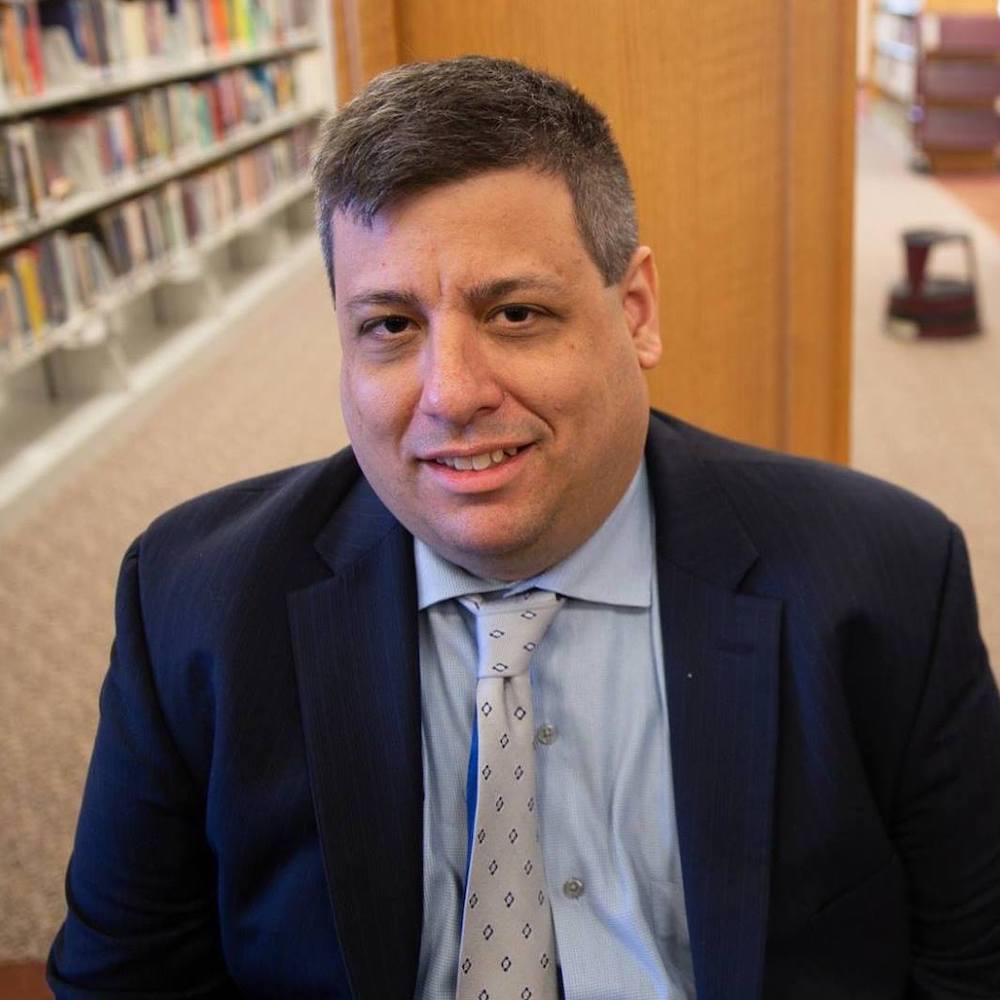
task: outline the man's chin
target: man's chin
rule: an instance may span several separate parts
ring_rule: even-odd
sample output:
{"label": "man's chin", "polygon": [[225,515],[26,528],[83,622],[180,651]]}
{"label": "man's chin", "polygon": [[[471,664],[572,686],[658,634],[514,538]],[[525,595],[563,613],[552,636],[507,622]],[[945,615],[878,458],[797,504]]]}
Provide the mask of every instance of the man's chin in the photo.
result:
{"label": "man's chin", "polygon": [[438,554],[466,570],[484,578],[500,580],[516,580],[530,576],[546,568],[538,552],[538,532],[531,530],[518,530],[508,522],[465,531],[431,532],[413,531],[416,535]]}

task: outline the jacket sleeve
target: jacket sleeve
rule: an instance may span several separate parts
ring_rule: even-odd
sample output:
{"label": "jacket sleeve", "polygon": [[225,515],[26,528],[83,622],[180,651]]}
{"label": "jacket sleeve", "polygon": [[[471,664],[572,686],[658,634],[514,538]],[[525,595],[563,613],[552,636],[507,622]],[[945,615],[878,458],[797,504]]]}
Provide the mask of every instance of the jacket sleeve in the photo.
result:
{"label": "jacket sleeve", "polygon": [[66,882],[68,913],[51,949],[47,969],[48,982],[58,998],[93,998],[117,995],[149,997],[222,997],[236,994],[225,972],[216,914],[213,858],[204,837],[204,793],[180,756],[165,723],[145,639],[139,581],[139,539],[124,557],[116,599],[116,633],[109,670],[101,691],[99,724]]}
{"label": "jacket sleeve", "polygon": [[909,875],[911,922],[911,1000],[1000,997],[1000,699],[980,634],[968,558],[961,532],[953,526],[947,565],[942,584],[934,643],[896,800],[894,837]]}

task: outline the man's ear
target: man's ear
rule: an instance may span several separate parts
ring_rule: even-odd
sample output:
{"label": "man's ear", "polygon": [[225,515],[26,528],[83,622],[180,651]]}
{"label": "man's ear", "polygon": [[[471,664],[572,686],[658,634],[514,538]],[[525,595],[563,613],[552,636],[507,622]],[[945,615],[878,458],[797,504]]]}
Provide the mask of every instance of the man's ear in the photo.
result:
{"label": "man's ear", "polygon": [[647,370],[656,366],[662,355],[662,346],[659,327],[658,276],[651,248],[641,245],[634,253],[625,274],[619,285],[622,306],[640,367]]}

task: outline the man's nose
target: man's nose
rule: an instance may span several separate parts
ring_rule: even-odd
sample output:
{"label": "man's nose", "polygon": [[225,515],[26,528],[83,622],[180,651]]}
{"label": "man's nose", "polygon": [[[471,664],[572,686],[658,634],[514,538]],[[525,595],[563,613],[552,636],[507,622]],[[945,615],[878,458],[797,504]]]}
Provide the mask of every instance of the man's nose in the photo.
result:
{"label": "man's nose", "polygon": [[504,392],[482,332],[472,320],[452,319],[435,324],[426,340],[422,374],[421,412],[430,417],[459,426],[469,424],[479,412],[496,410],[503,400]]}

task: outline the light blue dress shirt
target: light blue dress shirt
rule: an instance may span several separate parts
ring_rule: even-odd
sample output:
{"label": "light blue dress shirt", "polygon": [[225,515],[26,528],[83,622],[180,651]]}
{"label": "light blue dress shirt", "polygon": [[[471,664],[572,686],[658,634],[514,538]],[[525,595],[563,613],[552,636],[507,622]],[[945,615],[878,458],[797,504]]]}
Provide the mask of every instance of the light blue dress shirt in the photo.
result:
{"label": "light blue dress shirt", "polygon": [[472,593],[544,588],[567,597],[532,662],[539,825],[549,895],[552,905],[565,1000],[691,1000],[694,996],[693,973],[684,904],[674,805],[666,698],[654,562],[654,524],[645,468],[642,464],[622,500],[599,530],[576,552],[538,576],[514,585],[485,581],[444,560],[418,540],[414,541],[419,605],[424,800],[424,906],[416,1000],[451,1000],[454,995],[467,857],[466,781],[475,703],[475,636],[472,618],[453,598]]}

